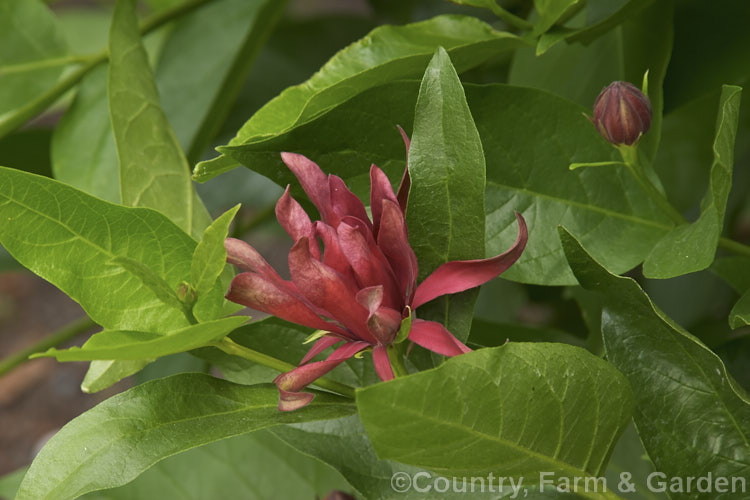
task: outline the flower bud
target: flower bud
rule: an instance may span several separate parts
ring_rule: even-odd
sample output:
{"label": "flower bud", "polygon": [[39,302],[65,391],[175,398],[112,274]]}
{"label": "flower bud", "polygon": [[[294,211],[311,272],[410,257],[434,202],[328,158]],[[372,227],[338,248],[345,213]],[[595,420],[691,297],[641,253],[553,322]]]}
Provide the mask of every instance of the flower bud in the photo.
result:
{"label": "flower bud", "polygon": [[592,121],[602,136],[609,142],[615,145],[631,145],[638,141],[641,135],[648,131],[651,124],[652,111],[650,100],[636,87],[630,83],[621,81],[615,81],[601,91],[594,104],[594,115]]}

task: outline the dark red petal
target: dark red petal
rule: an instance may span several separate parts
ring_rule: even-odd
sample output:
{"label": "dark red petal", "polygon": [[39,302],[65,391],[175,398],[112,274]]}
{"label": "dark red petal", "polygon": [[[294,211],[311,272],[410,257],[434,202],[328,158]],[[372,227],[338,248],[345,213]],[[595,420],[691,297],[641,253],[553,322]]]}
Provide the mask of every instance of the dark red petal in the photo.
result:
{"label": "dark red petal", "polygon": [[357,290],[353,283],[334,269],[318,261],[311,258],[307,239],[302,237],[292,248],[289,254],[289,268],[293,281],[305,298],[315,305],[324,309],[330,313],[332,318],[344,324],[349,330],[362,339],[374,344],[375,340],[368,331],[366,323],[368,313],[355,299]]}
{"label": "dark red petal", "polygon": [[374,347],[373,352],[373,362],[378,376],[384,381],[392,380],[395,377],[389,360],[386,346],[379,345]]}
{"label": "dark red petal", "polygon": [[[405,304],[400,295],[390,264],[377,246],[370,232],[363,228],[356,228],[342,221],[337,230],[342,251],[351,267],[359,288],[365,288],[375,286],[384,286],[385,305],[396,309],[402,309]],[[347,217],[346,222],[352,219]]]}
{"label": "dark red petal", "polygon": [[358,303],[367,309],[370,314],[376,311],[381,305],[384,297],[382,285],[377,285],[364,288],[358,291],[355,297]]}
{"label": "dark red petal", "polygon": [[236,266],[243,270],[258,273],[267,276],[281,279],[275,271],[255,249],[247,243],[241,240],[233,238],[227,238],[225,241],[225,247],[227,251],[227,262]]}
{"label": "dark red petal", "polygon": [[444,326],[437,322],[415,319],[412,324],[409,334],[408,339],[413,342],[431,351],[447,356],[454,356],[472,351],[471,349],[454,337]]}
{"label": "dark red petal", "polygon": [[405,147],[407,164],[406,164],[396,196],[401,209],[404,213],[406,212],[408,196],[411,182],[408,167],[408,156],[410,145],[410,140],[406,133],[400,125],[398,129],[403,139]]}
{"label": "dark red petal", "polygon": [[398,204],[385,198],[382,203],[382,221],[377,240],[377,244],[387,259],[396,276],[402,299],[409,304],[414,293],[418,269],[416,257],[409,244],[404,216]]}
{"label": "dark red petal", "polygon": [[274,381],[278,388],[280,396],[278,408],[281,411],[292,411],[300,408],[310,403],[314,398],[314,394],[298,392],[365,348],[370,346],[364,342],[348,342],[329,355],[328,360],[305,364],[278,376]]}
{"label": "dark red petal", "polygon": [[370,170],[371,189],[370,202],[373,221],[373,234],[377,237],[381,223],[383,200],[390,200],[398,205],[398,201],[388,178],[382,170],[373,164]]}
{"label": "dark red petal", "polygon": [[367,324],[370,332],[381,344],[387,345],[392,343],[400,327],[402,318],[400,312],[390,308],[385,307],[381,307],[369,315]]}
{"label": "dark red petal", "polygon": [[[321,238],[323,242],[324,250],[322,262],[333,269],[340,273],[346,280],[351,282],[351,287],[356,287],[350,264],[341,247],[339,240],[339,236],[333,228],[322,222],[316,221],[314,225],[315,235]],[[312,247],[317,248],[317,241]]]}
{"label": "dark red petal", "polygon": [[341,328],[320,318],[302,299],[295,294],[291,283],[285,282],[280,282],[259,274],[250,272],[239,274],[233,279],[226,297],[230,301],[241,304],[254,309],[262,311],[294,323],[318,329],[346,334]]}
{"label": "dark red petal", "polygon": [[412,308],[416,308],[427,302],[442,295],[456,293],[476,287],[496,277],[510,267],[521,255],[526,245],[528,236],[527,227],[521,214],[516,212],[519,229],[517,239],[510,249],[500,255],[486,259],[463,261],[453,261],[442,265],[431,274],[418,286],[411,304]]}
{"label": "dark red petal", "polygon": [[335,175],[329,175],[329,186],[332,209],[339,219],[335,224],[329,224],[336,228],[340,219],[347,216],[354,217],[360,220],[371,229],[372,225],[364,205],[360,199],[352,192],[348,188],[342,179]]}
{"label": "dark red petal", "polygon": [[300,366],[306,363],[322,352],[336,344],[343,341],[344,339],[330,335],[326,335],[316,341],[312,347],[303,358],[300,362]]}
{"label": "dark red petal", "polygon": [[322,219],[328,223],[337,218],[332,210],[330,193],[328,179],[326,175],[317,164],[302,155],[292,153],[282,152],[281,157],[284,162],[298,179],[303,189],[319,211]]}

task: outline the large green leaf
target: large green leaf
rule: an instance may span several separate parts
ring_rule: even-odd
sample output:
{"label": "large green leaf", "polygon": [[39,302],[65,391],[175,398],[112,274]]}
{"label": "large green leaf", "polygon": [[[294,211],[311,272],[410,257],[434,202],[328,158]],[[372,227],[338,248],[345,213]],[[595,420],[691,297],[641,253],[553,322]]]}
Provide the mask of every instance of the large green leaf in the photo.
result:
{"label": "large green leaf", "polygon": [[210,222],[210,218],[193,187],[187,162],[175,135],[159,104],[158,94],[145,50],[142,46],[135,9],[136,0],[123,0],[117,2],[112,20],[109,45],[110,58],[108,88],[110,115],[119,159],[121,200],[125,205],[150,207],[162,212],[185,231],[197,238]]}
{"label": "large green leaf", "polygon": [[[529,242],[521,258],[502,277],[522,282],[552,285],[575,284],[575,280],[567,265],[555,231],[556,225],[563,224],[583,234],[585,243],[608,268],[615,272],[627,271],[642,262],[654,245],[672,226],[672,222],[652,203],[626,170],[616,166],[569,171],[569,163],[619,159],[614,148],[603,140],[583,115],[585,108],[541,90],[503,85],[465,85],[466,97],[484,148],[487,173],[486,195],[486,255],[496,255],[506,250],[518,233],[513,210],[521,211],[529,225]],[[292,151],[304,154],[319,163],[325,171],[339,175],[362,197],[366,196],[369,180],[367,174],[371,162],[383,167],[394,182],[403,170],[403,144],[394,126],[401,124],[409,133],[413,118],[411,111],[417,98],[418,82],[393,82],[371,89],[308,122],[283,133],[231,149],[233,157],[281,185],[298,186],[293,176],[279,158],[279,151]]]}
{"label": "large green leaf", "polygon": [[[560,234],[568,260],[582,286],[600,293],[603,300],[602,330],[608,359],[626,376],[636,391],[636,409],[634,419],[645,448],[658,470],[670,477],[700,477],[710,473],[715,477],[739,477],[750,479],[750,400],[731,377],[719,357],[657,309],[633,279],[612,275],[592,258],[569,232],[561,229]],[[672,494],[672,498],[701,498],[722,499],[739,498],[732,493],[722,494],[714,492],[708,496],[686,493]]]}
{"label": "large green leaf", "polygon": [[[435,491],[418,491],[414,488],[398,489],[406,473],[411,477],[418,473],[422,479],[417,483],[421,489],[430,484],[430,479],[438,475],[416,467],[378,458],[357,415],[330,421],[305,423],[274,427],[270,432],[297,449],[306,454],[317,458],[333,467],[343,475],[352,486],[356,488],[363,498],[370,500],[392,500],[396,498],[405,500],[436,499]],[[494,484],[494,493],[490,492],[489,484],[485,484],[486,488],[483,492],[478,488],[470,497],[485,500],[498,498],[498,484]],[[466,494],[448,491],[439,495],[440,500],[457,500],[466,498]]]}
{"label": "large green leaf", "polygon": [[583,0],[534,0],[534,5],[540,17],[534,27],[534,34],[537,35],[544,33],[554,25],[569,9],[573,8]]}
{"label": "large green leaf", "polygon": [[93,491],[120,486],[129,482],[160,460],[189,449],[229,437],[280,424],[337,418],[353,414],[354,406],[349,400],[321,392],[310,405],[300,411],[284,413],[277,411],[278,389],[272,385],[243,386],[201,374],[181,374],[146,383],[110,398],[67,424],[45,446],[33,462],[19,489],[17,500],[68,499]]}
{"label": "large green leaf", "polygon": [[424,467],[449,476],[482,476],[491,473],[508,477],[524,477],[527,484],[535,484],[542,472],[552,472],[558,477],[598,476],[603,473],[614,444],[632,415],[633,397],[627,380],[608,363],[580,348],[562,344],[532,343],[509,343],[501,347],[480,350],[450,359],[438,368],[357,390],[357,403],[362,421],[379,457]]}
{"label": "large green leaf", "polygon": [[[408,160],[411,183],[408,200],[407,217],[410,243],[419,261],[419,278],[423,279],[444,263],[450,261],[484,258],[484,213],[485,165],[482,145],[471,115],[461,83],[447,53],[440,47],[428,66],[421,84],[415,111],[414,128]],[[443,298],[420,310],[422,316],[438,319],[460,340],[467,340],[478,289],[461,294]]]}
{"label": "large green leaf", "polygon": [[301,499],[323,498],[333,489],[347,491],[351,489],[343,477],[330,467],[313,458],[302,454],[267,431],[262,430],[196,448],[161,461],[130,483],[118,488],[90,493],[84,496],[84,500],[143,500],[150,499],[169,500],[206,499],[221,498],[231,500]]}
{"label": "large green leaf", "polygon": [[54,357],[59,361],[123,360],[149,360],[206,346],[218,341],[247,321],[247,316],[233,316],[190,326],[162,335],[146,332],[105,330],[92,336],[82,347],[74,347],[63,350],[53,348],[32,357]]}
{"label": "large green leaf", "polygon": [[228,147],[219,149],[224,156],[197,165],[194,175],[195,179],[202,182],[214,176],[238,166],[232,152],[234,147],[253,142],[263,136],[280,133],[294,126],[308,121],[324,111],[345,101],[368,89],[389,81],[405,78],[421,76],[427,63],[437,47],[442,46],[451,54],[454,64],[459,72],[477,65],[498,54],[523,45],[523,41],[511,34],[496,31],[476,18],[460,16],[439,16],[429,20],[404,26],[381,26],[372,31],[369,35],[341,51],[323,66],[320,71],[304,83],[287,89],[257,112],[239,131]]}
{"label": "large green leaf", "polygon": [[196,242],[161,214],[148,209],[123,207],[100,200],[54,180],[11,169],[0,168],[0,243],[24,266],[55,285],[80,304],[94,321],[108,329],[168,332],[187,325],[187,321],[180,311],[166,307],[137,276],[112,262],[118,256],[128,257],[139,262],[157,273],[175,290],[181,281],[189,279],[191,261]]}
{"label": "large green leaf", "polygon": [[68,56],[68,49],[63,35],[53,15],[41,0],[3,0],[0,4],[0,45],[3,49],[0,54],[0,130],[15,111],[41,95],[56,83],[62,74],[66,66],[75,61]]}
{"label": "large green leaf", "polygon": [[643,269],[646,276],[653,278],[668,278],[709,268],[714,259],[716,250],[723,227],[725,210],[731,186],[734,157],[734,145],[738,122],[741,88],[732,86],[724,86],[720,99],[713,150],[714,160],[711,169],[709,188],[701,204],[701,214],[696,222],[675,228],[661,239],[646,259]]}
{"label": "large green leaf", "polygon": [[225,267],[227,254],[224,243],[228,234],[229,226],[241,205],[237,205],[216,219],[205,231],[193,254],[191,265],[191,283],[199,297],[208,292],[212,289]]}
{"label": "large green leaf", "polygon": [[750,325],[750,290],[746,291],[735,305],[730,313],[730,324],[732,328],[738,328],[746,325]]}

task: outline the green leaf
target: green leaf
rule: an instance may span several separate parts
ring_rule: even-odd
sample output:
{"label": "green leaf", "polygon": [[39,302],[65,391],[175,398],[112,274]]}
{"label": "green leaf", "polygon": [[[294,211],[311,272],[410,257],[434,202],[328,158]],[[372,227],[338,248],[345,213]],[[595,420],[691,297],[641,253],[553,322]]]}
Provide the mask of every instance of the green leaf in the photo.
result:
{"label": "green leaf", "polygon": [[5,130],[8,123],[13,120],[15,113],[22,109],[28,103],[39,97],[52,87],[62,75],[65,67],[76,61],[68,55],[67,44],[54,16],[42,1],[36,0],[4,0],[0,5],[0,44],[4,49],[0,54],[0,130],[1,137],[11,130]]}
{"label": "green leaf", "polygon": [[535,36],[543,33],[550,29],[565,13],[577,6],[583,0],[534,0],[534,5],[539,15],[539,21],[535,24],[533,32]]}
{"label": "green leaf", "polygon": [[467,342],[480,347],[492,347],[501,346],[509,342],[560,342],[586,348],[585,340],[564,331],[546,327],[531,326],[514,323],[498,323],[475,317],[472,322],[470,335]]}
{"label": "green leaf", "polygon": [[146,383],[110,398],[67,424],[40,451],[23,480],[16,500],[32,500],[74,498],[88,492],[119,486],[131,481],[158,461],[186,450],[222,439],[281,424],[343,417],[354,413],[354,405],[346,399],[326,393],[319,393],[311,404],[300,411],[284,413],[277,410],[278,390],[273,384],[248,386],[240,385],[201,374],[181,374]]}
{"label": "green leaf", "polygon": [[162,500],[182,500],[186,498],[264,500],[271,498],[300,499],[324,498],[332,489],[347,491],[351,489],[343,477],[330,467],[313,458],[302,454],[267,431],[263,430],[227,439],[193,449],[159,462],[132,482],[118,488],[87,494],[84,500],[125,500],[158,498]]}
{"label": "green leaf", "polygon": [[148,61],[147,54],[142,46],[135,9],[136,0],[123,0],[116,3],[110,34],[109,50],[110,58],[108,87],[110,115],[116,143],[120,168],[120,188],[122,202],[127,205],[150,207],[162,212],[184,230],[197,238],[210,222],[210,218],[192,185],[188,165],[175,135],[159,104],[158,93]]}
{"label": "green leaf", "polygon": [[0,498],[5,498],[10,499],[14,498],[17,490],[28,467],[22,467],[8,474],[3,475],[0,479]]}
{"label": "green leaf", "polygon": [[739,115],[739,107],[742,88],[724,85],[720,99],[713,150],[714,156],[710,177],[710,185],[701,203],[701,214],[696,222],[675,228],[661,239],[646,259],[643,269],[646,276],[652,278],[669,278],[708,268],[714,260],[716,250],[723,226],[727,200],[731,186],[734,157],[734,145]]}
{"label": "green leaf", "polygon": [[55,178],[105,200],[120,203],[119,175],[116,150],[107,103],[107,83],[108,65],[101,65],[86,76],[78,87],[75,98],[53,132],[52,148],[51,152],[52,166]]}
{"label": "green leaf", "polygon": [[129,273],[135,276],[161,301],[167,306],[183,310],[183,305],[178,298],[176,293],[176,289],[171,287],[165,280],[154,271],[137,260],[122,256],[118,256],[112,259],[112,264],[121,267]]}
{"label": "green leaf", "polygon": [[[437,497],[434,491],[421,492],[411,488],[402,493],[394,494],[393,477],[395,473],[414,475],[421,472],[423,478],[436,477],[433,473],[416,467],[378,458],[357,415],[324,422],[314,422],[273,427],[270,432],[303,453],[317,458],[339,471],[363,498],[370,500],[391,500],[395,498],[406,500],[433,500]],[[482,500],[496,500],[498,496],[496,483],[494,493],[477,491],[470,496]],[[450,489],[438,497],[442,500],[458,500],[467,498],[466,493],[453,493]]]}
{"label": "green leaf", "polygon": [[205,231],[193,254],[191,266],[191,282],[199,296],[211,290],[225,267],[227,254],[224,243],[228,233],[229,227],[240,206],[239,204],[217,218]]}
{"label": "green leaf", "polygon": [[81,384],[81,390],[85,393],[96,393],[111,386],[124,378],[139,372],[147,365],[153,361],[152,358],[147,360],[108,360],[92,361],[89,366],[88,370]]}
{"label": "green leaf", "polygon": [[105,330],[92,336],[82,347],[74,347],[64,350],[50,349],[43,353],[36,354],[31,357],[54,357],[59,361],[123,360],[149,360],[210,345],[223,338],[249,320],[247,316],[233,316],[217,320],[194,325],[171,332],[165,335],[134,331],[119,331]]}
{"label": "green leaf", "polygon": [[59,288],[82,306],[93,320],[107,329],[167,332],[187,325],[187,321],[180,310],[167,308],[142,281],[140,277],[127,270],[112,265],[113,258],[122,257],[130,258],[157,272],[173,290],[189,275],[191,258],[197,243],[164,216],[149,209],[123,207],[100,200],[54,180],[11,169],[0,168],[0,242],[21,264]]}
{"label": "green leaf", "polygon": [[[618,368],[638,390],[635,394],[636,408],[634,419],[645,448],[657,469],[670,477],[704,476],[709,472],[715,477],[742,477],[750,479],[750,401],[728,373],[720,358],[699,341],[659,311],[634,280],[611,274],[595,261],[569,232],[561,228],[560,236],[571,267],[583,287],[598,292],[603,300],[602,330],[608,360]],[[735,498],[731,493],[710,498]],[[698,498],[692,495],[682,495],[677,498]]]}
{"label": "green leaf", "polygon": [[[237,162],[233,149],[253,142],[262,136],[277,134],[310,120],[324,111],[349,99],[368,89],[389,81],[421,76],[425,66],[438,46],[443,46],[450,54],[458,71],[464,71],[508,50],[525,45],[523,41],[514,35],[497,31],[475,18],[460,16],[439,16],[429,20],[404,26],[381,26],[372,31],[369,35],[339,52],[308,81],[287,89],[257,112],[239,131],[228,147],[219,148],[221,153],[232,157]],[[201,183],[238,165],[224,156],[200,164],[195,167],[194,178]]]}
{"label": "green leaf", "polygon": [[[461,83],[447,53],[440,47],[428,66],[421,84],[415,112],[414,128],[408,160],[411,185],[406,213],[410,243],[419,260],[419,280],[423,279],[444,263],[450,261],[484,258],[484,218],[485,164],[482,144],[472,118]],[[427,318],[440,320],[458,339],[465,340],[468,336],[478,289],[461,294],[444,297],[427,307],[422,308],[420,315]]]}
{"label": "green leaf", "polygon": [[739,328],[746,325],[750,325],[750,290],[747,290],[742,296],[730,312],[730,326],[734,329]]}
{"label": "green leaf", "polygon": [[[608,487],[629,500],[651,500],[668,499],[666,493],[654,491],[654,484],[649,482],[648,476],[655,471],[655,467],[646,454],[634,425],[628,425],[616,445],[609,462],[606,475]],[[623,484],[624,477],[630,477],[630,482],[634,487],[634,491],[626,494],[623,487],[618,493],[617,485]]]}
{"label": "green leaf", "polygon": [[505,346],[481,350],[452,358],[438,368],[357,390],[357,404],[362,421],[379,457],[424,467],[447,476],[485,476],[490,473],[507,477],[524,477],[527,484],[535,484],[541,472],[552,472],[558,477],[598,476],[603,473],[613,446],[632,416],[633,396],[627,380],[608,363],[582,349],[564,344],[529,343],[510,343]]}

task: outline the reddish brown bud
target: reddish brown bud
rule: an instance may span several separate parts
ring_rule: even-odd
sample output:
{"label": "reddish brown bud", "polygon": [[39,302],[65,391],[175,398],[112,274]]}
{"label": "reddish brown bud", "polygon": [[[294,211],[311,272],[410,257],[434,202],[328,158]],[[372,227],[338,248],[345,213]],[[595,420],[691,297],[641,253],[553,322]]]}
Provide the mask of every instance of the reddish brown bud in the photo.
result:
{"label": "reddish brown bud", "polygon": [[649,129],[651,124],[652,110],[650,100],[636,87],[630,83],[621,81],[615,81],[601,91],[594,104],[594,115],[592,121],[600,133],[606,140],[615,145],[631,145],[638,141],[641,135],[646,133]]}

